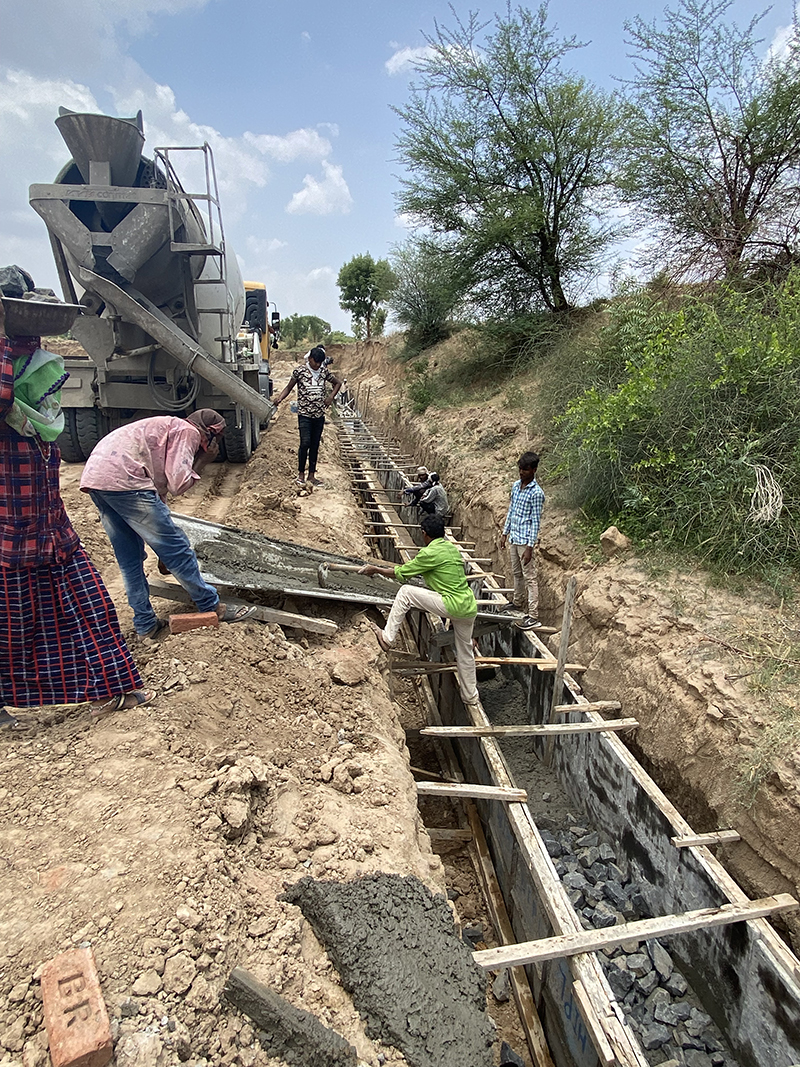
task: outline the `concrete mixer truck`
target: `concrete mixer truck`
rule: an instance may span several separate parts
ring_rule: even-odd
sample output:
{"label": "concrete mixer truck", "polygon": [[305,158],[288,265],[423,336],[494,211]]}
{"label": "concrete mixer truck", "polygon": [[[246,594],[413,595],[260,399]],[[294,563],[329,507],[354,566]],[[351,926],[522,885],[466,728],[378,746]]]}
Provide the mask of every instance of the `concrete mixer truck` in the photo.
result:
{"label": "concrete mixer truck", "polygon": [[83,461],[102,435],[124,423],[150,414],[186,414],[203,406],[220,410],[228,420],[223,452],[231,462],[246,462],[275,409],[270,401],[269,348],[281,324],[276,311],[268,322],[269,304],[264,284],[243,282],[235,255],[225,240],[213,155],[210,145],[155,148],[151,159],[142,155],[144,139],[142,113],[131,119],[76,113],[60,107],[56,124],[72,156],[52,184],[30,186],[30,204],[46,222],[64,299],[83,308],[71,331],[89,356],[65,360],[71,375],[61,392],[66,427],[58,442],[66,461]]}

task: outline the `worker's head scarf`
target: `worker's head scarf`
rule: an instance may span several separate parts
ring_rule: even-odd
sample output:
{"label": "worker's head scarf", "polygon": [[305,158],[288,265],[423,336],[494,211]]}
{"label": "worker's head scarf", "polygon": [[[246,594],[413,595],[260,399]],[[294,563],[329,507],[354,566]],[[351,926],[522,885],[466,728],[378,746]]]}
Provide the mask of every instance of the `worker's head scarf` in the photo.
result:
{"label": "worker's head scarf", "polygon": [[14,371],[14,403],[5,416],[6,423],[22,436],[37,436],[48,442],[54,441],[64,429],[65,419],[60,405],[62,384],[70,375],[65,371],[63,357],[39,348],[39,338],[15,338],[6,343],[12,356]]}
{"label": "worker's head scarf", "polygon": [[213,409],[204,408],[196,411],[188,416],[187,420],[201,431],[201,446],[205,451],[213,439],[222,435],[226,427],[226,422],[223,416]]}

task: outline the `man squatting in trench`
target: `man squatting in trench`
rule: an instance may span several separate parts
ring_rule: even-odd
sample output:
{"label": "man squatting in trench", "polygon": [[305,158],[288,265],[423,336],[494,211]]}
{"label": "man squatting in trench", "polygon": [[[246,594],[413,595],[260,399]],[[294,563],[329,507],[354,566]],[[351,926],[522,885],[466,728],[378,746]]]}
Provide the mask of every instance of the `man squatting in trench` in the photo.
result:
{"label": "man squatting in trench", "polygon": [[459,688],[465,704],[476,705],[479,699],[476,681],[476,668],[472,636],[477,609],[476,599],[468,584],[462,556],[455,545],[445,539],[445,525],[443,520],[431,514],[423,516],[420,521],[425,545],[410,562],[394,566],[365,565],[359,572],[368,576],[381,575],[401,581],[421,575],[429,588],[405,584],[398,591],[384,629],[372,624],[379,645],[385,652],[394,643],[406,614],[413,607],[451,620],[454,633]]}

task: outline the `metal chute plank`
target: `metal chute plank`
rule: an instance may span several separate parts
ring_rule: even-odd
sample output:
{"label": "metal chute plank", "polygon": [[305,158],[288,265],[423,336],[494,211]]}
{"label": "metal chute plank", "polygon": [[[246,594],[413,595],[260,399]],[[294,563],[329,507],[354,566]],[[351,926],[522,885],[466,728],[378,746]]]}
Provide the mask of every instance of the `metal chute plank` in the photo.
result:
{"label": "metal chute plank", "polygon": [[126,318],[142,328],[167,352],[180,362],[221,390],[234,401],[263,420],[271,418],[275,410],[273,404],[239,378],[221,362],[207,353],[151,302],[140,295],[135,297],[112,282],[81,266],[79,276],[82,284],[119,311],[124,311]]}
{"label": "metal chute plank", "polygon": [[384,607],[391,606],[397,586],[390,579],[370,578],[348,572],[329,571],[324,589],[320,586],[318,572],[321,564],[355,564],[363,561],[272,538],[265,535],[172,512],[173,521],[186,533],[197,556],[203,578],[211,584],[236,589],[328,600],[335,600]]}

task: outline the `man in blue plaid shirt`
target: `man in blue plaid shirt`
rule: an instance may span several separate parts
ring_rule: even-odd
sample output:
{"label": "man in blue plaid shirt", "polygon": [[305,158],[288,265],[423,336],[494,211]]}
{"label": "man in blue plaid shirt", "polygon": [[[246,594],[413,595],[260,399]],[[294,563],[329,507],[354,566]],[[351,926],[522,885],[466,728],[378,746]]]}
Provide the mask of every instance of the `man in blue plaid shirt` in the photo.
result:
{"label": "man in blue plaid shirt", "polygon": [[519,479],[513,485],[510,503],[501,538],[501,548],[508,547],[514,588],[513,605],[524,613],[516,625],[522,630],[532,630],[541,626],[538,616],[538,585],[534,547],[538,538],[545,496],[536,479],[539,457],[535,452],[525,452],[518,461]]}

